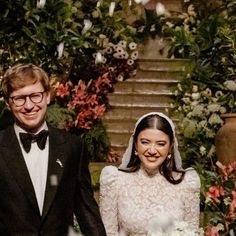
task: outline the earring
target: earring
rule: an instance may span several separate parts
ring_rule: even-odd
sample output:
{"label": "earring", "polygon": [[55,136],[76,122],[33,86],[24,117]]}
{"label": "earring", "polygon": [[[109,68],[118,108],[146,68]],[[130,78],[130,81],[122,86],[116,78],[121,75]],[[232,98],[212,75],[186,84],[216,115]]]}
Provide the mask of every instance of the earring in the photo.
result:
{"label": "earring", "polygon": [[171,154],[169,153],[167,157],[167,159],[169,159],[170,161],[171,157]]}
{"label": "earring", "polygon": [[136,150],[134,151],[134,155],[136,155],[137,157],[138,154]]}

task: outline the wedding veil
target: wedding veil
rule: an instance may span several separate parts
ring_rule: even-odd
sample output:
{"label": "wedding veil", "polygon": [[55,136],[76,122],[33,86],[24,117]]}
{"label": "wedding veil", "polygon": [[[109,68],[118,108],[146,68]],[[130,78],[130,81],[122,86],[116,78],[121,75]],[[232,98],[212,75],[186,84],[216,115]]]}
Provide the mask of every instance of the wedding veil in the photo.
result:
{"label": "wedding veil", "polygon": [[121,169],[127,169],[127,166],[130,160],[132,151],[133,143],[133,136],[135,132],[136,128],[141,121],[148,116],[153,115],[157,115],[162,117],[168,121],[172,129],[173,133],[173,149],[174,157],[176,165],[177,170],[183,170],[182,165],[182,161],[178,147],[178,143],[175,132],[175,126],[172,120],[164,114],[159,112],[151,112],[149,113],[148,113],[139,118],[135,125],[134,131],[129,140],[128,146],[122,158],[122,162],[119,167]]}

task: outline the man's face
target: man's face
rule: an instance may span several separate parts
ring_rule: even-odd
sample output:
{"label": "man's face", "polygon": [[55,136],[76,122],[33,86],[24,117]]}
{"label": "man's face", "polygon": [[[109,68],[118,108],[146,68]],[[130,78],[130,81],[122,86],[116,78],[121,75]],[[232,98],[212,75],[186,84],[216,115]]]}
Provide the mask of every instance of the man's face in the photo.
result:
{"label": "man's face", "polygon": [[44,92],[44,88],[40,82],[31,85],[27,85],[24,87],[14,91],[10,95],[10,97],[7,102],[7,105],[11,110],[15,119],[15,122],[22,128],[27,131],[32,132],[37,132],[40,128],[44,122],[47,108],[47,106],[50,102],[50,93]]}

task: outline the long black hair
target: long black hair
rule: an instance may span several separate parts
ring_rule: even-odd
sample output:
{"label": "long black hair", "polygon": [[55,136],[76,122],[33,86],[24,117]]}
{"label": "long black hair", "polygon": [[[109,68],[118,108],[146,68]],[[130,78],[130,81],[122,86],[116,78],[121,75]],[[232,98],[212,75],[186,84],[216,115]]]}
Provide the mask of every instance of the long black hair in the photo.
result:
{"label": "long black hair", "polygon": [[[140,169],[141,162],[139,157],[135,154],[135,144],[137,141],[138,136],[143,130],[153,128],[161,131],[168,135],[170,142],[170,144],[173,144],[174,140],[174,134],[171,126],[169,122],[163,117],[156,114],[150,114],[150,115],[143,118],[137,126],[133,135],[133,142],[131,156],[130,160],[127,166],[127,169],[118,169],[125,172],[134,172]],[[166,158],[165,160],[160,167],[160,172],[169,182],[173,184],[177,184],[181,182],[184,176],[185,172],[184,170],[178,170],[176,166],[173,149],[173,145],[171,145],[172,147],[171,154],[171,158]],[[173,175],[175,171],[176,175],[175,178]]]}

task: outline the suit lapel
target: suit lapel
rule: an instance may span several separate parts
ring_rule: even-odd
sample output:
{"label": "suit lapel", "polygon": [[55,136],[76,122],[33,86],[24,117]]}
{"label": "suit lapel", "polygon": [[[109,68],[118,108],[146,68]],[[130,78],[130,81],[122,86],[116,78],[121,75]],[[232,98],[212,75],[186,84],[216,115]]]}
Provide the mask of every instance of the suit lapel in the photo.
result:
{"label": "suit lapel", "polygon": [[44,201],[43,214],[43,218],[44,218],[49,210],[55,196],[57,190],[60,183],[64,168],[66,157],[66,152],[64,149],[64,145],[63,145],[66,141],[64,137],[56,130],[50,126],[49,127],[49,155],[48,170],[46,188]]}
{"label": "suit lapel", "polygon": [[13,128],[12,126],[7,129],[8,130],[2,131],[4,132],[2,137],[3,137],[4,142],[1,142],[2,144],[3,149],[5,149],[3,157],[11,173],[18,185],[38,214],[40,214],[34,189],[25,161],[17,138]]}

